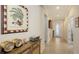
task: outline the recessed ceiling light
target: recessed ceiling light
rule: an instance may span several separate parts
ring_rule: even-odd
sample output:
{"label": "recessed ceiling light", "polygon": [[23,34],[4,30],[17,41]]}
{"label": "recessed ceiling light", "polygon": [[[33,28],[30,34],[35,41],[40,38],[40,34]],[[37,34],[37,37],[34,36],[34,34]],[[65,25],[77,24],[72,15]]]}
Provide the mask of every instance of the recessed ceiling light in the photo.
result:
{"label": "recessed ceiling light", "polygon": [[61,8],[58,6],[55,8],[58,10]]}

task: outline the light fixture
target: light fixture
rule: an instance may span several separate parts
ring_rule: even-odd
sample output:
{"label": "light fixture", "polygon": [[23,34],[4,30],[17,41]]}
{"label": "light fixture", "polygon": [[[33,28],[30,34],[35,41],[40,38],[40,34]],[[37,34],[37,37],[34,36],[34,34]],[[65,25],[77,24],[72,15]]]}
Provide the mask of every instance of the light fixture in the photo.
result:
{"label": "light fixture", "polygon": [[58,10],[61,8],[58,6],[55,8]]}

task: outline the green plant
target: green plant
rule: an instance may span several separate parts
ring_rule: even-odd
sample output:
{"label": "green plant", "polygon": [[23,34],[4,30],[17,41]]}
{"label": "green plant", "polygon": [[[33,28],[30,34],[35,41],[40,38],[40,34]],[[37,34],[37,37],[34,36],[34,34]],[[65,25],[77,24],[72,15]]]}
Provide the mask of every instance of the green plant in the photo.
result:
{"label": "green plant", "polygon": [[17,23],[20,27],[23,23],[23,18],[24,16],[22,10],[18,8],[11,8],[13,9],[9,11],[12,12],[11,18],[12,16],[13,20],[16,20],[16,25]]}

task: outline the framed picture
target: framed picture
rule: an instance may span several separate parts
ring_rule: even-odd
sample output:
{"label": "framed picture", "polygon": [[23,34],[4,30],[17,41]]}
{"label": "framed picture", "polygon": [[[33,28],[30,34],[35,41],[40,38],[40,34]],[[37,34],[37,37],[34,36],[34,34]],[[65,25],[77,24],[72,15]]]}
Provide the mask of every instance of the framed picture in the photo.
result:
{"label": "framed picture", "polygon": [[52,20],[48,20],[48,28],[50,28],[51,30],[52,26]]}
{"label": "framed picture", "polygon": [[75,27],[78,28],[79,28],[79,17],[76,17],[75,20]]}
{"label": "framed picture", "polygon": [[14,33],[27,32],[28,30],[28,10],[25,6],[21,5],[2,5],[1,8],[1,33],[3,34]]}

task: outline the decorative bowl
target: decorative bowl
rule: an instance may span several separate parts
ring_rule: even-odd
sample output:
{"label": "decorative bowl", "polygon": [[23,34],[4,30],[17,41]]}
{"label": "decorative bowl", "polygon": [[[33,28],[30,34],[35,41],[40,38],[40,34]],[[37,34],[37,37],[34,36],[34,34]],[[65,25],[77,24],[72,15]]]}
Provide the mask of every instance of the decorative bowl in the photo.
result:
{"label": "decorative bowl", "polygon": [[24,42],[20,39],[14,39],[13,42],[15,46],[16,47],[20,47],[23,43]]}
{"label": "decorative bowl", "polygon": [[1,42],[1,47],[5,50],[3,51],[7,52],[11,51],[14,47],[14,43],[9,41],[3,41],[5,42]]}

